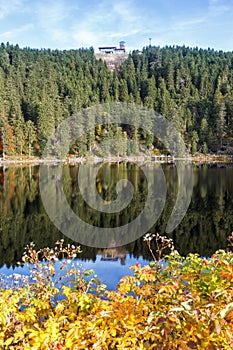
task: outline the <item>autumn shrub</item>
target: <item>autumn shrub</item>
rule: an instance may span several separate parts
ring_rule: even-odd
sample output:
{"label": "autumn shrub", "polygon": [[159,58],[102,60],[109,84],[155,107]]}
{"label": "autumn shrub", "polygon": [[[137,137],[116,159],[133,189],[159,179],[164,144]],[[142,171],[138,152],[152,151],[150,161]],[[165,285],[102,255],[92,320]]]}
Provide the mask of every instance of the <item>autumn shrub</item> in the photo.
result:
{"label": "autumn shrub", "polygon": [[[69,264],[68,259],[75,258],[79,251],[77,247],[70,246],[63,248],[62,242],[58,242],[56,249],[35,250],[33,245],[29,246],[23,260],[32,267],[32,279],[23,285],[10,289],[1,288],[0,295],[0,349],[7,349],[100,349],[170,349],[233,349],[233,254],[229,251],[220,250],[207,259],[195,254],[190,254],[184,258],[175,251],[171,239],[148,235],[145,239],[150,251],[152,238],[156,241],[157,251],[153,252],[155,260],[143,267],[138,263],[132,267],[134,274],[122,278],[115,291],[108,291],[91,271],[81,271],[74,261]],[[158,260],[168,247],[171,253]],[[62,274],[57,274],[57,263],[61,263],[59,270]],[[65,256],[66,260],[59,260],[61,255]]]}

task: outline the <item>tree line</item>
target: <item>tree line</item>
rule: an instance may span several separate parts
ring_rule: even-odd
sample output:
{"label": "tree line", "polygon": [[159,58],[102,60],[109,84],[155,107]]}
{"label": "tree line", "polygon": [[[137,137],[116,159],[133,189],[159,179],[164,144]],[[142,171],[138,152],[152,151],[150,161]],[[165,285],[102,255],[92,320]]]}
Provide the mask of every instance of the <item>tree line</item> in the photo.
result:
{"label": "tree line", "polygon": [[[104,61],[95,59],[94,49],[60,50],[22,48],[8,44],[1,43],[0,48],[0,152],[2,156],[9,155],[15,155],[40,156],[50,136],[61,122],[73,114],[87,107],[102,103],[115,102],[126,102],[147,107],[163,115],[172,122],[182,135],[188,150],[194,154],[198,151],[205,153],[210,152],[220,152],[233,153],[233,53],[184,47],[145,47],[142,52],[133,51],[119,69],[111,72]],[[77,142],[69,152],[81,156],[85,155],[91,146],[96,145],[108,135],[116,134],[124,140],[129,139],[137,139],[151,150],[161,147],[156,139],[149,135],[145,135],[142,130],[133,130],[126,126],[111,126],[106,124],[96,128],[93,132]]]}

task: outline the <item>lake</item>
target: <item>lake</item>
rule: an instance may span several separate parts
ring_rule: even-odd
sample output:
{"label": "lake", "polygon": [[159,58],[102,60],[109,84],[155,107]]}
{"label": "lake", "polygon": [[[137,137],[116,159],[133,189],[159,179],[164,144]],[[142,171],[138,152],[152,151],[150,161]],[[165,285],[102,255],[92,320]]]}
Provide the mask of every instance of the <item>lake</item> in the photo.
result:
{"label": "lake", "polygon": [[[52,247],[56,241],[63,238],[67,244],[74,242],[59,231],[47,214],[41,197],[39,184],[40,170],[39,166],[26,166],[16,167],[0,167],[0,272],[10,276],[13,272],[26,273],[25,269],[16,267],[17,262],[22,256],[25,247],[28,243],[33,241],[38,249],[47,246]],[[218,249],[227,248],[227,238],[233,230],[233,164],[192,164],[193,176],[193,190],[190,204],[185,216],[175,229],[167,235],[174,240],[175,247],[181,255],[186,255],[191,252],[198,253],[203,256],[209,256]],[[148,196],[148,181],[140,167],[134,163],[105,163],[98,165],[98,171],[95,181],[96,190],[105,204],[117,198],[116,184],[119,180],[126,179],[132,183],[134,190],[130,203],[118,212],[102,213],[90,207],[83,198],[83,192],[79,189],[77,181],[80,170],[80,165],[64,165],[62,173],[62,184],[67,201],[74,212],[84,221],[93,226],[111,228],[129,224],[141,213]],[[121,277],[130,273],[129,266],[138,262],[145,264],[152,258],[143,237],[138,237],[123,246],[113,246],[108,249],[96,246],[81,245],[82,252],[78,259],[85,268],[93,268],[101,279],[110,288],[114,288]],[[179,187],[179,179],[175,164],[151,164],[147,164],[149,174],[154,174],[155,168],[159,167],[163,174],[166,186],[166,194],[161,213],[156,213],[157,219],[148,232],[164,234],[166,226],[175,204]],[[51,173],[57,166],[47,166]]]}

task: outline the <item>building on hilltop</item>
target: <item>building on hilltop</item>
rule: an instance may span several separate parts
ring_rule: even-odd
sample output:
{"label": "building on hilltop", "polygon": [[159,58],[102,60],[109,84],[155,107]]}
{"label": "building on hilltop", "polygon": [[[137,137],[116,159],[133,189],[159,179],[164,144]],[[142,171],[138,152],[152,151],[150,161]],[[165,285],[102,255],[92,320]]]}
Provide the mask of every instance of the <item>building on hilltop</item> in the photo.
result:
{"label": "building on hilltop", "polygon": [[125,43],[126,42],[122,41],[119,43],[119,47],[113,46],[103,46],[99,47],[99,53],[95,53],[95,56],[97,60],[101,60],[105,62],[107,66],[110,71],[120,71],[121,67],[124,62],[128,57],[128,53],[126,53]]}
{"label": "building on hilltop", "polygon": [[120,53],[124,53],[126,52],[125,47],[125,42],[123,41],[122,40],[119,44],[119,48],[118,48],[115,46],[105,46],[99,47],[99,52],[105,54],[111,54]]}

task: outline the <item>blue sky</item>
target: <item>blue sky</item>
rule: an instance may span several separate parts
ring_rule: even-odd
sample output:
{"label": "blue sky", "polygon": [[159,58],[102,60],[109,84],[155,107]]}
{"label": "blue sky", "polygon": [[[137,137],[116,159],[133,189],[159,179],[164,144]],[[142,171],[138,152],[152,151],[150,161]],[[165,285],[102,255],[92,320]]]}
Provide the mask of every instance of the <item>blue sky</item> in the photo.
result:
{"label": "blue sky", "polygon": [[149,38],[151,38],[151,44],[156,46],[175,45],[184,45],[194,47],[213,48],[217,50],[233,51],[233,0],[115,0],[35,0],[0,0],[0,42],[18,43],[20,47],[63,49],[86,47],[93,46],[96,52],[100,45],[118,45],[120,40],[125,40],[127,50],[140,49],[149,44]]}

